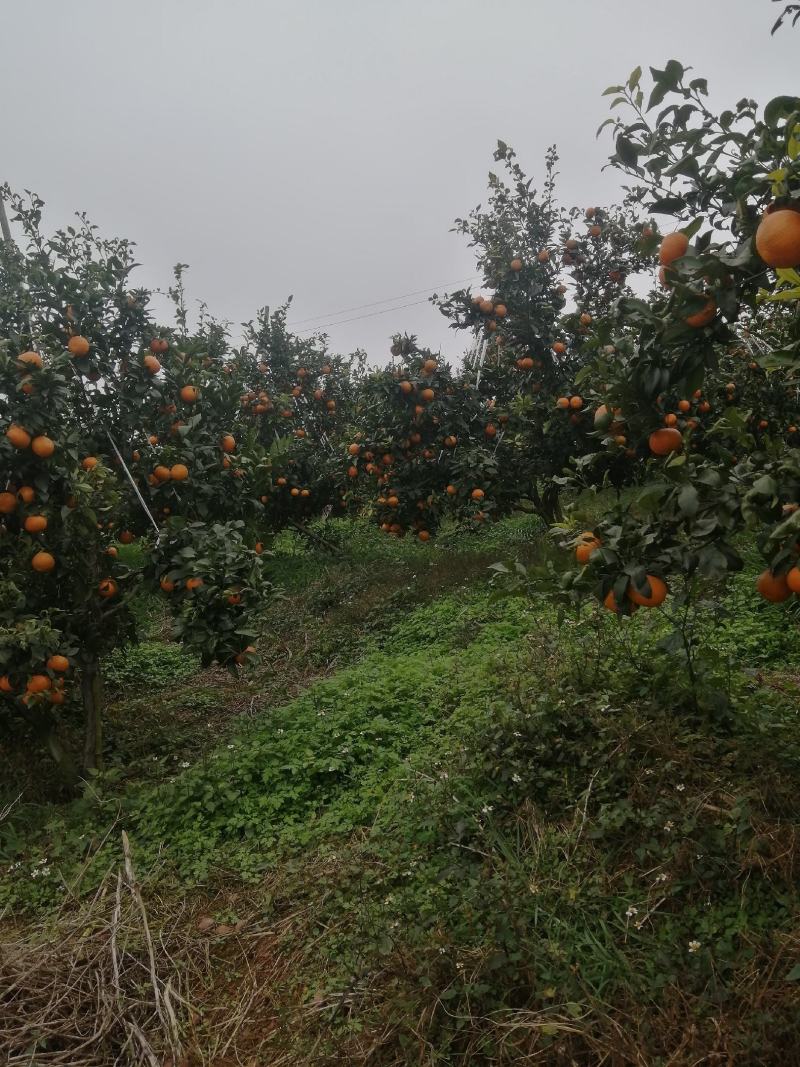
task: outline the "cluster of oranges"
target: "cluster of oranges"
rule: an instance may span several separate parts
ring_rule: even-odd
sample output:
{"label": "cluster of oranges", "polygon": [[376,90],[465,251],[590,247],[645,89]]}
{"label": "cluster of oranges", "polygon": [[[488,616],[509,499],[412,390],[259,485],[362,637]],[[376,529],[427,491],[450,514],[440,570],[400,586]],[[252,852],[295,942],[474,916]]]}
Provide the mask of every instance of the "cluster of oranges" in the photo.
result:
{"label": "cluster of oranges", "polygon": [[24,685],[16,686],[9,675],[0,676],[0,693],[19,697],[25,705],[38,701],[46,701],[55,705],[62,705],[66,698],[64,676],[70,669],[71,665],[68,657],[58,652],[49,657],[44,665],[45,674],[42,670],[29,676]]}
{"label": "cluster of oranges", "polygon": [[[618,604],[613,589],[608,591],[602,601],[607,609],[619,614],[626,609],[630,614],[640,607],[651,608],[659,607],[665,600],[669,591],[663,579],[656,575],[647,573],[646,582],[649,592],[643,592],[630,581],[624,593],[628,603],[623,607]],[[575,544],[575,558],[582,567],[589,565],[595,552],[602,547],[602,540],[592,531],[584,531],[579,535]]]}

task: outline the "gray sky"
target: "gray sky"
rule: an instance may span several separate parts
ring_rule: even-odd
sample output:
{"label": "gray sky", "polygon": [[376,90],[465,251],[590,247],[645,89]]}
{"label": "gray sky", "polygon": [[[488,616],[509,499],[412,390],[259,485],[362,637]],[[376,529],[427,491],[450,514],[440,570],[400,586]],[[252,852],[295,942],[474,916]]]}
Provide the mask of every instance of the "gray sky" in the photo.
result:
{"label": "gray sky", "polygon": [[[660,66],[677,58],[708,78],[713,101],[721,106],[748,95],[763,103],[775,94],[795,92],[800,29],[768,33],[780,7],[765,0],[228,0],[4,0],[0,6],[2,117],[0,124],[0,180],[36,190],[47,201],[47,226],[64,225],[74,209],[85,209],[107,234],[126,236],[138,243],[142,285],[167,286],[176,260],[190,263],[190,295],[236,323],[294,293],[291,322],[319,315],[318,324],[373,312],[376,307],[334,316],[328,313],[466,279],[475,271],[465,240],[448,232],[454,218],[482,201],[496,138],[514,145],[524,169],[538,180],[545,148],[556,141],[561,155],[559,194],[565,203],[603,203],[613,200],[618,181],[612,172],[599,173],[610,143],[593,135],[608,111],[599,94],[638,64]],[[336,351],[365,347],[372,362],[385,362],[392,331],[417,332],[422,342],[457,358],[465,345],[435,309],[424,303],[326,329]],[[422,293],[396,303],[424,300]]]}

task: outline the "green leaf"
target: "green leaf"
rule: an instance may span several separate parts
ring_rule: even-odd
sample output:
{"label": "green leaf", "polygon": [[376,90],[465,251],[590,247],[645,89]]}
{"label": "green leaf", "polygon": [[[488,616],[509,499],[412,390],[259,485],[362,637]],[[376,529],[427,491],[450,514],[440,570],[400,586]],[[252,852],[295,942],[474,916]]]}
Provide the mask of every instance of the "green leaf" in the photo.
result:
{"label": "green leaf", "polygon": [[781,118],[790,116],[793,112],[800,111],[800,98],[789,96],[779,96],[774,98],[765,106],[764,113],[764,121],[769,126],[774,127]]}
{"label": "green leaf", "polygon": [[631,73],[628,79],[627,84],[628,89],[631,91],[638,86],[642,72],[641,66],[637,66]]}
{"label": "green leaf", "polygon": [[678,496],[678,505],[683,515],[689,518],[694,517],[697,513],[699,506],[699,497],[697,491],[693,485],[686,485],[681,490]]}
{"label": "green leaf", "polygon": [[610,86],[603,91],[602,96],[607,96],[617,94],[623,92],[625,87],[622,85],[618,85],[614,86]]}
{"label": "green leaf", "polygon": [[616,138],[616,153],[625,166],[638,167],[638,150],[634,144],[627,138],[621,134]]}
{"label": "green leaf", "polygon": [[785,980],[791,982],[800,981],[800,964],[797,964],[790,970],[786,976]]}

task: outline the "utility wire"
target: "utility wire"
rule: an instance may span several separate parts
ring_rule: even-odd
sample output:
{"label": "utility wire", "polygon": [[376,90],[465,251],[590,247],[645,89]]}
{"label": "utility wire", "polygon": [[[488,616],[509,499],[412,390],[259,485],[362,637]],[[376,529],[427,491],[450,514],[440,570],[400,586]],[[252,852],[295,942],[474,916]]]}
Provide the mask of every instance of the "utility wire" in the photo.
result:
{"label": "utility wire", "polygon": [[338,326],[360,320],[377,316],[415,306],[428,303],[427,298],[396,306],[334,322],[327,323],[295,332],[299,335],[310,333],[330,327]]}
{"label": "utility wire", "polygon": [[340,315],[393,302],[433,291],[443,286],[459,284],[473,280],[478,276],[474,275],[469,277],[447,282],[442,282],[427,288],[397,295],[393,297],[347,308],[337,311],[287,322],[287,326],[295,326],[318,320],[335,318]]}

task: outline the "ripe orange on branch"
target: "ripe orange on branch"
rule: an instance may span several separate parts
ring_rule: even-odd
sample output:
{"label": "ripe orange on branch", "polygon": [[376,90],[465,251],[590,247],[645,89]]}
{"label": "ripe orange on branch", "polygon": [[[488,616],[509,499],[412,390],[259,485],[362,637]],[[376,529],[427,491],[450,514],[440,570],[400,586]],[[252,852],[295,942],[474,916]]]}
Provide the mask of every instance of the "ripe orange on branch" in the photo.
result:
{"label": "ripe orange on branch", "polygon": [[759,255],[768,266],[780,269],[792,268],[800,265],[800,213],[789,209],[781,209],[767,214],[760,223],[756,233],[755,243]]}
{"label": "ripe orange on branch", "polygon": [[80,358],[87,356],[90,350],[90,343],[84,336],[77,335],[70,338],[67,345],[69,351],[73,357]]}
{"label": "ripe orange on branch", "polygon": [[661,244],[659,252],[659,261],[664,266],[668,266],[675,260],[685,255],[689,247],[689,239],[684,233],[677,231],[665,236]]}
{"label": "ripe orange on branch", "polygon": [[767,568],[759,576],[756,583],[756,587],[761,596],[768,601],[775,603],[783,602],[791,596],[792,592],[785,575],[776,576]]}
{"label": "ripe orange on branch", "polygon": [[20,450],[27,449],[31,443],[31,436],[24,428],[13,423],[6,432],[6,436],[11,444],[16,448]]}
{"label": "ripe orange on branch", "polygon": [[662,456],[678,450],[682,447],[682,437],[679,431],[672,427],[666,427],[657,430],[650,434],[648,441],[650,449],[655,455]]}

